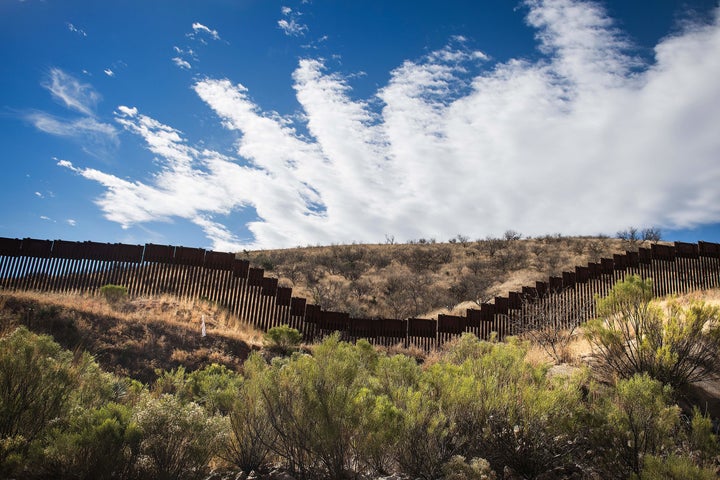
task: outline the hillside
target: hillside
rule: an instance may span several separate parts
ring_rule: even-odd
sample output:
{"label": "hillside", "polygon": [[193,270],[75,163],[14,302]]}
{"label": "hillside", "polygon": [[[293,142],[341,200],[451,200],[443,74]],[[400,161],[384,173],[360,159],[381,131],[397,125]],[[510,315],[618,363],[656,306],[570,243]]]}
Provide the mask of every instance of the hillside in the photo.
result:
{"label": "hillside", "polygon": [[[132,298],[111,305],[101,297],[78,295],[25,292],[0,292],[0,332],[8,332],[19,326],[23,325],[36,332],[50,334],[62,347],[75,351],[89,351],[105,370],[148,383],[156,378],[155,369],[168,370],[182,366],[190,372],[215,362],[237,371],[252,350],[260,348],[263,333],[238,322],[216,306],[203,301],[181,300],[167,296],[148,298]],[[205,317],[207,336],[201,337],[201,321]]]}
{"label": "hillside", "polygon": [[[240,253],[256,266],[265,269],[267,276],[277,276],[281,285],[292,286],[294,293],[329,310],[349,311],[351,315],[397,318],[434,315],[441,311],[462,309],[574,267],[624,250],[637,248],[640,243],[607,238],[573,238],[557,236],[522,240],[512,231],[503,237],[472,241],[459,236],[446,243],[423,240],[407,244],[363,245],[339,245]],[[5,291],[0,294],[0,326],[5,330],[21,324],[42,333],[51,333],[64,348],[89,350],[106,369],[144,381],[154,379],[156,368],[171,369],[183,365],[190,370],[214,362],[237,369],[252,348],[261,348],[262,334],[214,303],[200,300],[180,300],[171,296],[142,296],[111,305],[100,296]],[[208,337],[200,337],[200,324],[204,317],[207,325]]]}
{"label": "hillside", "polygon": [[522,287],[574,269],[575,265],[583,265],[649,244],[645,242],[603,237],[565,237],[558,235],[524,239],[516,232],[508,231],[503,237],[472,241],[460,235],[444,243],[423,239],[407,244],[362,245],[358,244],[242,252],[238,257],[250,260],[251,265],[264,269],[267,275],[279,277],[281,286],[293,287],[294,295],[304,297],[326,310],[343,311],[354,317],[405,318],[409,317],[430,318],[440,313],[463,313],[465,309]]}

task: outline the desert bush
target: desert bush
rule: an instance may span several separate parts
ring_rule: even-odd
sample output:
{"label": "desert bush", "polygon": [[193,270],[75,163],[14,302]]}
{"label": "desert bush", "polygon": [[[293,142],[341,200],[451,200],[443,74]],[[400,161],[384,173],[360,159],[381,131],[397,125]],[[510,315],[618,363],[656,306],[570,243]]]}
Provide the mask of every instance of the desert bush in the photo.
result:
{"label": "desert bush", "polygon": [[211,414],[227,415],[231,411],[236,400],[237,393],[242,383],[242,377],[225,366],[213,363],[206,367],[195,371],[188,375],[183,391],[184,398],[203,406]]}
{"label": "desert bush", "polygon": [[412,317],[428,311],[441,301],[441,292],[436,289],[432,288],[432,278],[427,274],[412,274],[406,270],[388,276],[382,289],[384,304],[393,318],[403,318]]}
{"label": "desert bush", "polygon": [[456,455],[449,460],[443,467],[444,480],[496,480],[497,476],[491,468],[489,463],[486,459],[472,458],[468,464],[464,456]]}
{"label": "desert bush", "polygon": [[135,461],[138,453],[141,434],[136,424],[131,421],[132,413],[129,407],[115,403],[109,403],[99,408],[87,409],[77,406],[66,419],[50,431],[40,458],[36,460],[44,474],[55,478],[96,479],[125,479],[133,477]]}
{"label": "desert bush", "polygon": [[452,248],[447,245],[437,245],[429,244],[413,245],[402,252],[400,259],[401,263],[405,264],[415,273],[424,273],[436,270],[441,266],[452,260]]}
{"label": "desert bush", "polygon": [[676,388],[717,375],[720,370],[720,357],[716,354],[720,348],[719,308],[700,303],[694,303],[687,308],[671,302],[666,313],[652,303],[652,280],[643,280],[637,276],[630,276],[625,281],[616,283],[607,297],[597,300],[598,319],[588,323],[585,330],[587,339],[596,347],[600,361],[599,370],[608,377],[629,378],[638,373],[645,372],[657,379]]}
{"label": "desert bush", "polygon": [[223,365],[213,363],[203,368],[187,374],[185,367],[181,366],[176,369],[165,371],[157,370],[157,378],[152,387],[152,393],[157,397],[166,394],[174,395],[184,403],[194,402],[202,406],[211,414],[227,415],[232,408],[235,399],[235,395],[242,382],[241,376]]}
{"label": "desert bush", "polygon": [[671,402],[672,391],[670,387],[650,377],[646,372],[618,381],[613,393],[607,398],[603,407],[606,429],[602,430],[602,442],[607,442],[605,451],[618,456],[618,460],[624,464],[628,473],[641,474],[644,460],[647,456],[665,454],[672,448],[680,432],[680,412],[678,407]]}
{"label": "desert bush", "polygon": [[480,341],[468,333],[447,350],[439,361],[429,366],[423,371],[416,388],[401,390],[396,401],[404,415],[402,434],[395,448],[397,462],[405,473],[424,479],[438,478],[447,464],[457,455],[467,458],[486,458],[494,471],[503,471],[506,466],[527,479],[552,469],[572,470],[585,446],[585,435],[581,428],[584,411],[581,383],[586,380],[583,376],[551,382],[546,376],[547,367],[534,367],[525,362],[526,346],[517,342],[491,343]]}
{"label": "desert bush", "polygon": [[260,354],[253,353],[244,364],[245,379],[241,386],[237,389],[232,409],[230,413],[230,432],[226,439],[223,458],[247,472],[257,470],[264,465],[277,436],[270,422],[262,393],[267,376],[265,374],[268,368]]}
{"label": "desert bush", "polygon": [[545,472],[555,470],[572,470],[581,459],[585,444],[585,434],[581,427],[585,409],[582,399],[582,386],[586,380],[584,372],[570,378],[548,379],[546,366],[532,366],[525,361],[527,345],[515,342],[508,343],[485,344],[486,353],[469,358],[461,366],[466,376],[474,379],[475,391],[471,398],[476,400],[463,408],[467,413],[461,413],[465,425],[462,433],[471,439],[469,447],[463,454],[469,458],[478,457],[487,459],[495,471],[503,471],[506,466],[525,478],[531,478]]}
{"label": "desert bush", "polygon": [[690,424],[689,445],[690,450],[704,463],[710,463],[720,455],[720,441],[717,435],[713,431],[713,425],[710,416],[701,412],[696,406],[694,406]]}
{"label": "desert bush", "polygon": [[271,351],[287,355],[298,349],[302,340],[302,334],[296,329],[292,328],[287,325],[282,325],[280,326],[272,327],[265,333],[265,347]]}
{"label": "desert bush", "polygon": [[108,284],[101,287],[100,292],[101,296],[111,305],[115,305],[122,301],[126,299],[128,295],[127,287],[119,285]]}
{"label": "desert bush", "polygon": [[26,453],[31,443],[40,437],[46,430],[51,422],[63,416],[69,407],[69,400],[78,383],[78,373],[73,364],[73,357],[71,353],[63,350],[49,336],[33,334],[22,326],[10,334],[0,339],[0,473],[10,468],[10,463],[17,465]]}
{"label": "desert bush", "polygon": [[428,397],[429,390],[421,387],[420,390],[405,391],[400,398],[401,411],[403,415],[400,435],[394,446],[395,460],[403,472],[414,478],[428,480],[440,477],[443,465],[454,455],[459,454],[462,450],[455,448],[452,414],[444,412],[441,408],[436,398]]}
{"label": "desert bush", "polygon": [[637,480],[655,480],[659,479],[668,480],[711,480],[719,478],[713,468],[705,468],[695,465],[690,457],[678,455],[670,455],[666,457],[651,456],[644,458],[644,466],[640,475],[633,475],[630,479]]}
{"label": "desert bush", "polygon": [[352,476],[356,457],[356,441],[362,436],[361,425],[365,403],[356,401],[363,386],[367,383],[370,366],[375,362],[376,354],[367,342],[360,342],[356,345],[340,342],[337,334],[328,337],[314,349],[314,355],[297,355],[285,360],[275,359],[267,372],[268,378],[264,383],[262,391],[271,425],[278,436],[273,448],[293,473],[303,478],[327,478],[340,479]]}
{"label": "desert bush", "polygon": [[489,291],[490,287],[495,283],[495,279],[489,275],[478,275],[469,273],[465,273],[458,276],[448,289],[449,298],[456,304],[466,301],[472,301],[479,305],[490,300],[493,296]]}
{"label": "desert bush", "polygon": [[138,468],[142,476],[165,480],[191,479],[198,478],[205,473],[209,459],[218,452],[223,440],[223,435],[227,430],[226,422],[221,417],[209,416],[204,409],[195,403],[183,403],[174,396],[165,394],[157,398],[149,397],[135,409],[133,418],[142,436],[139,446]]}

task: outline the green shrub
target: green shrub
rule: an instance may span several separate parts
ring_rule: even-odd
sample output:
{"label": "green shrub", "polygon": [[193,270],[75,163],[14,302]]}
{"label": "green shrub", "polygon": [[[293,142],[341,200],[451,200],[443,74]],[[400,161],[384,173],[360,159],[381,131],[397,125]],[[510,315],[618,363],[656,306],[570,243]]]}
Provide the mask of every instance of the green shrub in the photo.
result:
{"label": "green shrub", "polygon": [[154,395],[170,394],[178,397],[183,403],[194,402],[202,406],[211,414],[219,414],[226,415],[232,410],[235,399],[235,395],[242,382],[242,376],[222,365],[214,363],[188,374],[183,366],[169,371],[156,370],[158,377],[153,386],[152,391]]}
{"label": "green shrub", "polygon": [[270,422],[277,435],[275,450],[294,474],[303,478],[319,478],[338,479],[347,478],[353,468],[353,462],[357,457],[357,443],[363,434],[361,427],[367,404],[358,400],[361,390],[369,381],[368,365],[373,365],[375,350],[338,341],[340,337],[336,334],[327,338],[314,349],[314,356],[297,354],[288,359],[275,359],[267,370],[262,392]]}
{"label": "green shrub", "polygon": [[128,295],[127,287],[118,285],[109,284],[101,287],[100,292],[101,296],[111,305],[115,305],[122,301],[126,299]]}
{"label": "green shrub", "polygon": [[139,446],[138,468],[142,477],[163,480],[193,479],[202,476],[206,469],[210,458],[219,451],[227,425],[223,418],[208,415],[200,406],[194,403],[184,404],[175,397],[167,394],[156,398],[147,398],[135,411],[133,420],[137,425],[142,437]]}
{"label": "green shrub", "polygon": [[671,455],[665,458],[654,456],[645,457],[642,473],[638,476],[633,476],[632,479],[647,480],[712,480],[718,478],[714,470],[710,468],[705,468],[699,467],[693,463],[692,459],[683,456]]}
{"label": "green shrub", "polygon": [[253,352],[244,365],[245,380],[235,394],[235,401],[230,412],[230,433],[227,438],[223,458],[247,472],[257,470],[265,465],[266,460],[275,442],[277,435],[271,424],[263,397],[263,384],[266,380],[267,365],[259,354]]}
{"label": "green shrub", "polygon": [[296,350],[299,346],[302,340],[302,335],[298,330],[285,325],[270,328],[265,334],[265,345],[269,350],[283,354],[288,354]]}
{"label": "green shrub", "polygon": [[630,378],[618,382],[613,396],[607,406],[605,417],[608,427],[606,440],[612,442],[612,449],[619,454],[621,459],[629,469],[637,475],[641,473],[644,458],[664,452],[671,448],[679,433],[680,412],[679,407],[671,403],[671,388],[645,374],[638,374]]}
{"label": "green shrub", "polygon": [[625,281],[617,283],[606,297],[597,300],[598,319],[588,323],[585,330],[587,339],[596,347],[600,361],[599,370],[608,377],[627,379],[638,373],[645,373],[676,389],[688,383],[700,381],[717,374],[720,370],[720,356],[716,355],[720,347],[720,309],[701,303],[694,303],[685,309],[672,302],[665,313],[652,302],[652,280],[643,280],[637,276],[630,276]]}
{"label": "green shrub", "polygon": [[197,403],[202,406],[211,414],[227,415],[233,408],[238,390],[242,383],[242,376],[224,366],[214,363],[206,367],[188,374],[183,392],[186,398]]}
{"label": "green shrub", "polygon": [[132,478],[135,462],[138,453],[141,434],[136,424],[130,420],[132,413],[129,407],[115,403],[109,403],[100,408],[86,410],[80,407],[75,409],[65,423],[54,428],[49,433],[46,446],[42,452],[42,457],[37,460],[45,474],[56,478],[97,479]]}
{"label": "green shrub", "polygon": [[713,426],[712,421],[709,415],[703,415],[697,407],[693,407],[693,414],[691,419],[689,441],[690,439],[690,448],[697,453],[701,461],[709,462],[716,458],[720,453],[720,443],[717,436],[713,431]]}
{"label": "green shrub", "polygon": [[17,329],[10,335],[0,338],[0,473],[10,468],[10,464],[17,465],[27,452],[31,443],[42,436],[50,423],[64,415],[69,405],[69,400],[78,383],[78,373],[73,363],[72,353],[63,350],[48,336],[35,334],[22,327]]}

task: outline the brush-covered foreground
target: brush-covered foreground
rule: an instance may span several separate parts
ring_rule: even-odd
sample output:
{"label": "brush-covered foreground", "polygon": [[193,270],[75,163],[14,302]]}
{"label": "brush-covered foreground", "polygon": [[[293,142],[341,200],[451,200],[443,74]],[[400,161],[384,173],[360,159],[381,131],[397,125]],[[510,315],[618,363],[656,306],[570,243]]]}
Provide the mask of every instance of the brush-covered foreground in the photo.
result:
{"label": "brush-covered foreground", "polygon": [[[124,376],[104,372],[87,352],[65,350],[48,337],[8,322],[0,340],[0,477],[23,479],[52,478],[97,479],[191,479],[207,477],[214,468],[214,478],[244,478],[244,473],[277,471],[266,478],[299,480],[392,478],[399,479],[709,479],[718,477],[720,449],[711,418],[699,405],[682,412],[683,390],[670,388],[642,371],[598,382],[595,370],[577,359],[595,353],[595,363],[603,357],[581,340],[574,340],[567,348],[576,349],[575,366],[554,367],[538,354],[538,347],[514,338],[505,343],[483,342],[468,334],[420,361],[404,353],[376,349],[364,340],[350,345],[333,336],[316,345],[301,347],[291,332],[279,332],[272,341],[285,353],[275,357],[267,351],[253,351],[238,370],[211,362],[198,369],[179,367],[161,372],[153,381],[142,383]],[[42,321],[49,324],[64,311],[48,312]],[[705,332],[715,333],[717,318],[710,318]],[[32,328],[41,318],[33,317]]]}

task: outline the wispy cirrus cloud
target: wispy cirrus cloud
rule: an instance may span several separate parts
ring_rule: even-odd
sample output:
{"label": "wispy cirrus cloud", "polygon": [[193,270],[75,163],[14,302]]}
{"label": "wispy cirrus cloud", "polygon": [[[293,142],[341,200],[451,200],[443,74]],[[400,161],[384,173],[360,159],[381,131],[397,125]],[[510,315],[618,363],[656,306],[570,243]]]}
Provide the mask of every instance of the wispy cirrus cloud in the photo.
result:
{"label": "wispy cirrus cloud", "polygon": [[51,93],[54,98],[62,103],[68,108],[92,117],[95,107],[101,98],[100,94],[89,84],[81,82],[71,75],[58,68],[52,68],[47,79],[42,85]]}
{"label": "wispy cirrus cloud", "polygon": [[61,119],[52,115],[42,112],[34,112],[26,115],[26,119],[30,121],[36,128],[46,133],[59,136],[81,138],[86,140],[90,137],[94,137],[108,139],[114,142],[117,142],[117,130],[113,125],[101,122],[91,117],[84,117],[71,120]]}
{"label": "wispy cirrus cloud", "polygon": [[[262,112],[245,87],[225,79],[203,79],[192,86],[197,95],[217,114],[224,127],[239,134],[236,155],[230,156],[188,145],[180,131],[127,107],[119,107],[116,121],[127,131],[140,136],[161,164],[150,181],[133,181],[62,161],[58,164],[106,187],[97,202],[107,218],[126,226],[177,217],[195,222],[215,244],[225,250],[336,242],[377,241],[390,233],[400,240],[422,237],[446,238],[457,233],[480,237],[513,228],[531,236],[548,233],[589,234],[615,231],[630,226],[686,227],[720,221],[720,138],[716,132],[720,117],[720,18],[717,11],[711,24],[688,25],[657,43],[654,62],[643,63],[632,55],[632,47],[598,4],[574,0],[527,0],[527,24],[535,29],[543,57],[535,61],[517,59],[491,64],[487,53],[467,49],[464,39],[454,39],[449,46],[398,66],[373,98],[353,99],[350,79],[329,71],[322,59],[302,59],[293,75],[295,93],[304,113],[301,119]],[[255,238],[246,242],[235,234],[243,227],[222,221],[229,213],[253,208],[258,218],[245,225]]]}
{"label": "wispy cirrus cloud", "polygon": [[80,142],[87,153],[95,155],[99,152],[103,154],[110,148],[118,145],[119,141],[117,128],[113,125],[98,120],[95,113],[95,108],[101,97],[90,84],[81,82],[71,75],[58,68],[52,68],[48,77],[42,84],[51,94],[55,99],[60,101],[66,108],[82,114],[83,116],[69,119],[59,117],[43,111],[34,111],[23,114],[24,118],[39,130],[52,135],[72,138]]}

